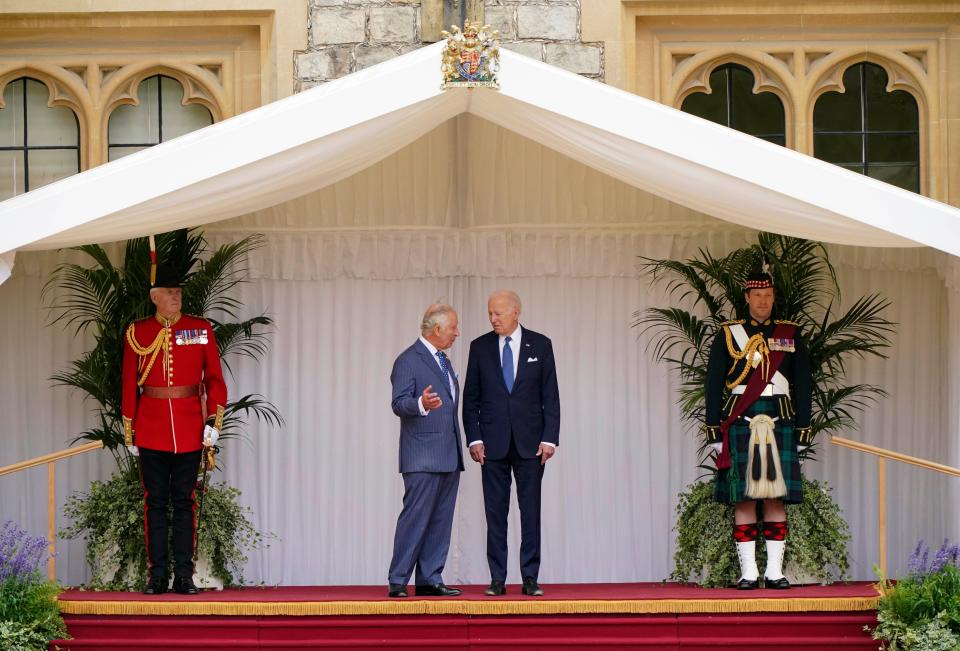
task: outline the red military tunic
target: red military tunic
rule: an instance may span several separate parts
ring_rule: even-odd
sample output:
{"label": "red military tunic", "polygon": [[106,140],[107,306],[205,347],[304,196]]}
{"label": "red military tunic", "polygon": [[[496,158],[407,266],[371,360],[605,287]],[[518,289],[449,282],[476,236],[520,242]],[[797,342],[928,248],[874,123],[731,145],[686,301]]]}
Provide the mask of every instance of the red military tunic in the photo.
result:
{"label": "red military tunic", "polygon": [[[133,322],[125,333],[122,384],[122,414],[126,435],[132,431],[135,445],[146,449],[179,453],[201,450],[204,415],[201,403],[201,393],[206,395],[206,415],[216,416],[215,426],[219,429],[227,395],[218,349],[211,324],[204,319],[184,314],[173,317],[168,323],[158,315]],[[150,397],[141,393],[140,386],[161,388],[159,392],[187,394],[182,397]]]}

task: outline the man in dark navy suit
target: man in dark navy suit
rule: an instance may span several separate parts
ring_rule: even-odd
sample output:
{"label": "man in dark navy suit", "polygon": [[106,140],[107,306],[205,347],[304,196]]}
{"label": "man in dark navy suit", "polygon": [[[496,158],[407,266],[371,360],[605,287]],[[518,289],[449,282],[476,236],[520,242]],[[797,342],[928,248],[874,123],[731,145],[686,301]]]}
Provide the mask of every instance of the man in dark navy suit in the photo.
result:
{"label": "man in dark navy suit", "polygon": [[492,294],[488,301],[488,314],[493,330],[471,342],[463,399],[463,423],[471,458],[482,465],[482,478],[487,528],[487,555],[492,581],[484,593],[491,596],[506,594],[507,528],[512,474],[516,478],[521,524],[520,564],[524,595],[542,596],[543,592],[537,582],[540,564],[541,483],[546,462],[553,456],[559,443],[560,407],[554,355],[550,338],[519,326],[521,301],[514,291],[501,290]]}
{"label": "man in dark navy suit", "polygon": [[400,418],[400,466],[405,488],[403,507],[397,522],[392,559],[388,576],[390,597],[407,597],[407,583],[416,567],[416,596],[458,596],[462,591],[444,585],[442,575],[449,547],[460,472],[464,470],[457,413],[460,398],[457,378],[445,354],[459,334],[457,313],[448,305],[435,303],[427,309],[421,323],[421,337],[396,358],[391,375],[393,412]]}

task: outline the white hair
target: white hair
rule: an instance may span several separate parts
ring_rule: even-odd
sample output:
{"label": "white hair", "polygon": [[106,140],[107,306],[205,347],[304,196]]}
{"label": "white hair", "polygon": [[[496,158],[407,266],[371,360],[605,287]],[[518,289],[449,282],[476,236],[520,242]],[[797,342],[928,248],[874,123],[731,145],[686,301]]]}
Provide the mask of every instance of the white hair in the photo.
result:
{"label": "white hair", "polygon": [[450,305],[442,303],[435,303],[428,307],[422,318],[420,327],[422,333],[431,333],[436,326],[445,326],[449,323],[450,317],[455,311]]}
{"label": "white hair", "polygon": [[507,299],[515,309],[518,315],[521,311],[522,306],[520,296],[513,290],[502,289],[494,292],[489,297],[488,301],[498,297],[501,297]]}

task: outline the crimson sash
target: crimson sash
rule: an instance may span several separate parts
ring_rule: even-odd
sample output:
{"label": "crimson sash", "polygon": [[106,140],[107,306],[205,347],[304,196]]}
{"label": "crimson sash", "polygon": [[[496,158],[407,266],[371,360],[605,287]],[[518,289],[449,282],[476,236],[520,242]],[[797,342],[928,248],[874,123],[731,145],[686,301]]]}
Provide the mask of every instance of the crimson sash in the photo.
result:
{"label": "crimson sash", "polygon": [[[785,357],[786,351],[777,350],[770,352],[768,359],[768,373],[766,378],[762,377],[759,367],[750,375],[744,392],[736,402],[727,419],[722,422],[720,428],[722,435],[722,449],[716,460],[716,466],[719,470],[731,467],[731,461],[729,447],[729,430],[732,425],[760,396],[772,377],[779,369]],[[788,338],[795,339],[796,325],[781,323],[776,325],[770,337],[774,339],[779,338],[784,339]],[[744,360],[749,364],[751,360]]]}

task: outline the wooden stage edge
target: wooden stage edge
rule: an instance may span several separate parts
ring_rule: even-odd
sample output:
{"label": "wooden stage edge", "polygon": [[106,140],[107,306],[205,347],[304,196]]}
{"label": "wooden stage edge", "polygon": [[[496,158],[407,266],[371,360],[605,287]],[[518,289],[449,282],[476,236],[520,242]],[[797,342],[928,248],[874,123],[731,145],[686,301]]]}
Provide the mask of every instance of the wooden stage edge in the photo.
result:
{"label": "wooden stage edge", "polygon": [[577,586],[567,585],[554,591],[556,596],[544,598],[518,597],[482,597],[482,586],[469,586],[460,598],[415,597],[410,586],[411,596],[405,599],[388,599],[386,595],[375,596],[371,587],[356,588],[360,594],[346,592],[341,599],[326,592],[314,599],[310,588],[251,588],[202,593],[193,597],[174,595],[147,597],[134,593],[98,593],[70,590],[61,595],[59,606],[63,615],[136,616],[226,616],[249,617],[289,616],[359,616],[464,615],[471,616],[711,614],[859,612],[876,610],[880,594],[874,584],[865,583],[799,587],[786,591],[759,590],[751,592],[739,592],[732,589],[706,589],[666,584],[651,584],[655,589],[623,590],[624,586],[607,592],[595,584],[583,590],[583,598],[568,598],[578,591]]}

